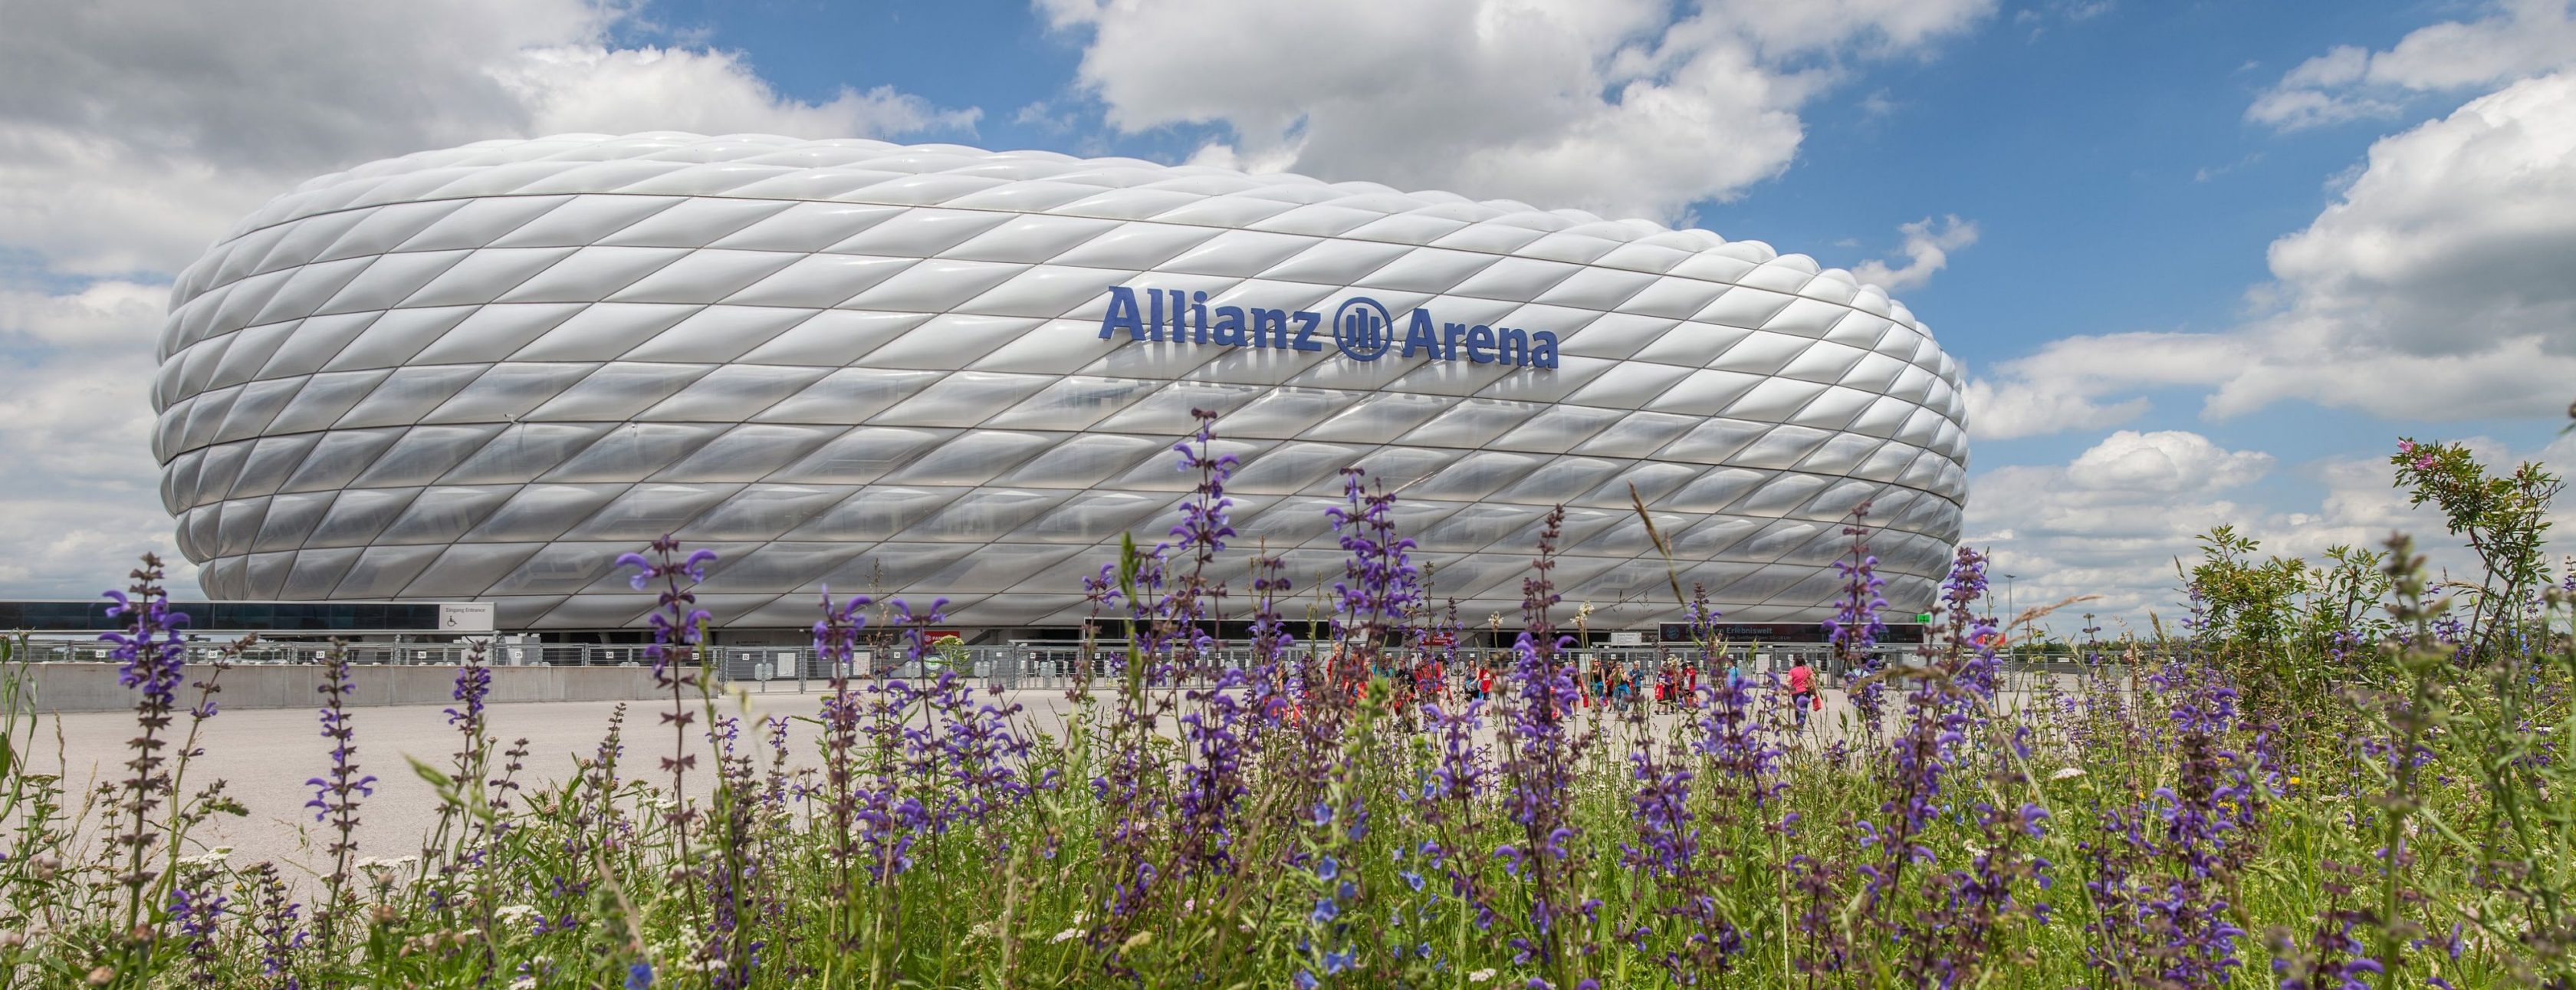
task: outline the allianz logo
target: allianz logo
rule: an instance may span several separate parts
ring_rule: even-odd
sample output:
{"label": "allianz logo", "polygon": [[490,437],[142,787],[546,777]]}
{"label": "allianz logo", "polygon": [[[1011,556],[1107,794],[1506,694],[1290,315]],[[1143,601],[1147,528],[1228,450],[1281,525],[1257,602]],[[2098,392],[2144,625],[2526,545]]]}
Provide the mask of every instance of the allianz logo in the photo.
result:
{"label": "allianz logo", "polygon": [[1551,369],[1559,367],[1558,336],[1552,332],[1438,321],[1428,308],[1411,309],[1401,324],[1382,302],[1363,296],[1348,297],[1337,306],[1328,325],[1322,313],[1224,305],[1209,308],[1207,292],[1114,286],[1098,334],[1104,341],[1124,330],[1130,340],[1322,352],[1328,343],[1349,359],[1370,362],[1389,356]]}

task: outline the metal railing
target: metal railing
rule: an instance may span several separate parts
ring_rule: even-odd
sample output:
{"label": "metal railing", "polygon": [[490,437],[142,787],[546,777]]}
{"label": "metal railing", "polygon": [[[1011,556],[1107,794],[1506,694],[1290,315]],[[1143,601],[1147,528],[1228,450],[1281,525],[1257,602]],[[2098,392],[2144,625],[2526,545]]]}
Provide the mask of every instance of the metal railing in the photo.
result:
{"label": "metal railing", "polygon": [[[1112,641],[1089,645],[1034,643],[948,648],[924,662],[897,661],[877,650],[858,650],[844,669],[810,647],[722,645],[703,648],[703,660],[721,682],[759,691],[808,690],[839,676],[920,678],[950,672],[977,685],[1017,689],[1067,689],[1089,681],[1108,688],[1127,644]],[[1729,664],[1751,679],[1785,672],[1802,661],[1812,666],[1826,686],[1839,686],[1849,674],[1826,647],[1818,644],[1753,644],[1716,653],[1697,673],[1702,685],[1722,679]],[[484,662],[494,666],[645,666],[651,662],[642,644],[547,644],[502,642],[485,647]],[[344,647],[353,663],[455,666],[465,663],[470,650],[461,643],[416,644],[356,643]],[[1614,662],[1649,677],[1664,664],[1678,665],[1698,653],[1686,646],[1590,647],[1568,651],[1582,673]],[[242,652],[234,662],[246,664],[320,663],[332,646],[318,643],[262,643]],[[1204,686],[1225,669],[1245,669],[1254,662],[1250,648],[1233,645],[1204,656],[1170,687]],[[35,662],[97,662],[110,660],[106,643],[34,641],[23,655]],[[1454,680],[1469,678],[1481,662],[1500,673],[1513,663],[1510,649],[1462,648],[1444,653],[1447,676]],[[2082,668],[2072,663],[2005,663],[2005,689],[2025,688],[2042,676],[2071,674]],[[1889,646],[1873,650],[1881,665],[1914,663],[1914,647]],[[1332,648],[1330,643],[1298,642],[1290,647],[1291,656],[1321,656]],[[212,643],[191,646],[191,662],[213,661],[222,651]],[[1389,658],[1410,658],[1410,653],[1394,652]]]}
{"label": "metal railing", "polygon": [[[454,666],[464,663],[469,651],[464,645],[455,643],[411,644],[363,642],[348,644],[345,648],[352,664],[398,664]],[[255,665],[317,663],[333,648],[327,644],[299,643],[260,643],[237,654],[235,663]],[[105,662],[113,659],[105,643],[34,640],[27,643],[21,654],[33,662]],[[189,644],[187,663],[213,662],[225,653],[224,645],[211,641]],[[486,662],[497,664],[507,662],[494,657],[498,649],[486,649]]]}

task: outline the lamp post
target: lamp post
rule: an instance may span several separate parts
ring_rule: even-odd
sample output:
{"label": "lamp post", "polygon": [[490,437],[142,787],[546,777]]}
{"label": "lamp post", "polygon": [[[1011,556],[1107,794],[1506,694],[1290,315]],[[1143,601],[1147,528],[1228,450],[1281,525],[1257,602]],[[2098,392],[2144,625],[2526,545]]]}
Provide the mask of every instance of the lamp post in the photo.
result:
{"label": "lamp post", "polygon": [[[2005,614],[2007,618],[2017,618],[2017,614],[2013,609],[2013,585],[2016,575],[2008,573],[2003,575],[2007,584],[2006,591]],[[2005,629],[2008,643],[2012,636],[2012,628],[2008,625]]]}

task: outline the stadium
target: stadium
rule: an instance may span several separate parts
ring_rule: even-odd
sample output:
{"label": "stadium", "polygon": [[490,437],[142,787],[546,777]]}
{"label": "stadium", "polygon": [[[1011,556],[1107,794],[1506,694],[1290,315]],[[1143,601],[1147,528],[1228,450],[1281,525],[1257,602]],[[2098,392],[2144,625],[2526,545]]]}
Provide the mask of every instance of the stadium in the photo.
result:
{"label": "stadium", "polygon": [[[1120,539],[1161,540],[1191,485],[1170,448],[1214,410],[1218,452],[1235,454],[1236,544],[1278,554],[1303,595],[1340,577],[1343,560],[1324,510],[1341,502],[1344,467],[1395,493],[1401,529],[1470,626],[1514,614],[1544,514],[1566,507],[1558,581],[1594,630],[1652,630],[1679,617],[1669,573],[1743,622],[1802,623],[1830,616],[1848,516],[1865,503],[1886,597],[1897,612],[1926,611],[1961,526],[1967,457],[1958,367],[1905,307],[1843,271],[1711,232],[1356,182],[955,146],[657,133],[493,141],[380,161],[309,181],[242,221],[176,281],[154,388],[162,495],[209,597],[223,602],[489,602],[499,629],[565,636],[633,626],[652,605],[611,561],[664,533],[720,554],[700,601],[737,634],[810,626],[820,590],[948,601],[953,624],[992,637],[1047,635],[1084,622],[1083,579],[1116,559]],[[1669,562],[1638,515],[1640,500],[1669,544]]]}

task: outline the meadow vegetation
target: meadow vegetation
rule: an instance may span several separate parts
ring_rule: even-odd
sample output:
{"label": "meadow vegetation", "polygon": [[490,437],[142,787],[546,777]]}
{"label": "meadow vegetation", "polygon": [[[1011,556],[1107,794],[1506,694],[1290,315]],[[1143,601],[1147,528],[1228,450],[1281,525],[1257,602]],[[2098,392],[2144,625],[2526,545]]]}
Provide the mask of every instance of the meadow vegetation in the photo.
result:
{"label": "meadow vegetation", "polygon": [[[1853,518],[1833,639],[1853,664],[1850,719],[1800,729],[1776,680],[1709,678],[1679,713],[1618,712],[1582,703],[1550,527],[1532,551],[1513,662],[1491,699],[1412,695],[1382,675],[1395,662],[1455,648],[1460,622],[1393,523],[1393,499],[1354,472],[1332,521],[1348,554],[1324,648],[1292,640],[1280,604],[1304,592],[1262,548],[1236,545],[1225,488],[1233,466],[1202,430],[1174,449],[1199,486],[1164,542],[1107,561],[1089,589],[1110,658],[1061,736],[1038,736],[1016,708],[937,663],[941,604],[822,597],[812,635],[823,652],[902,657],[922,673],[833,682],[808,752],[790,752],[786,723],[737,715],[697,651],[714,622],[693,594],[713,560],[666,539],[620,560],[654,609],[654,673],[668,698],[622,712],[568,779],[523,779],[516,749],[487,728],[482,665],[457,670],[451,758],[399,770],[361,764],[366,727],[340,660],[319,698],[310,808],[327,847],[313,878],[202,847],[192,832],[239,807],[189,766],[218,701],[223,664],[192,662],[151,560],[116,597],[130,629],[114,638],[137,723],[123,777],[91,793],[67,793],[60,773],[22,763],[40,726],[16,677],[0,679],[7,747],[0,750],[0,986],[451,987],[1871,987],[2576,987],[2576,800],[2570,574],[2554,581],[2541,551],[2555,480],[2531,465],[2499,475],[2456,445],[2402,443],[2393,476],[2470,548],[2479,573],[2438,583],[2408,540],[2290,561],[2225,528],[2180,580],[2187,605],[2153,636],[2073,635],[2063,677],[2015,676],[1995,644],[2030,618],[1993,615],[1979,553],[1960,549],[1943,588],[1932,644],[1903,664],[1870,662],[1881,603],[1865,515]],[[378,781],[368,770],[422,777],[445,801],[428,835],[375,836],[357,823]],[[1714,609],[1676,579],[1673,605],[1705,633],[1676,656],[1718,655]],[[681,755],[641,766],[622,758],[633,733],[674,739]],[[1216,640],[1217,619],[1251,622],[1250,642]],[[1250,665],[1218,664],[1218,648],[1246,646]]]}

